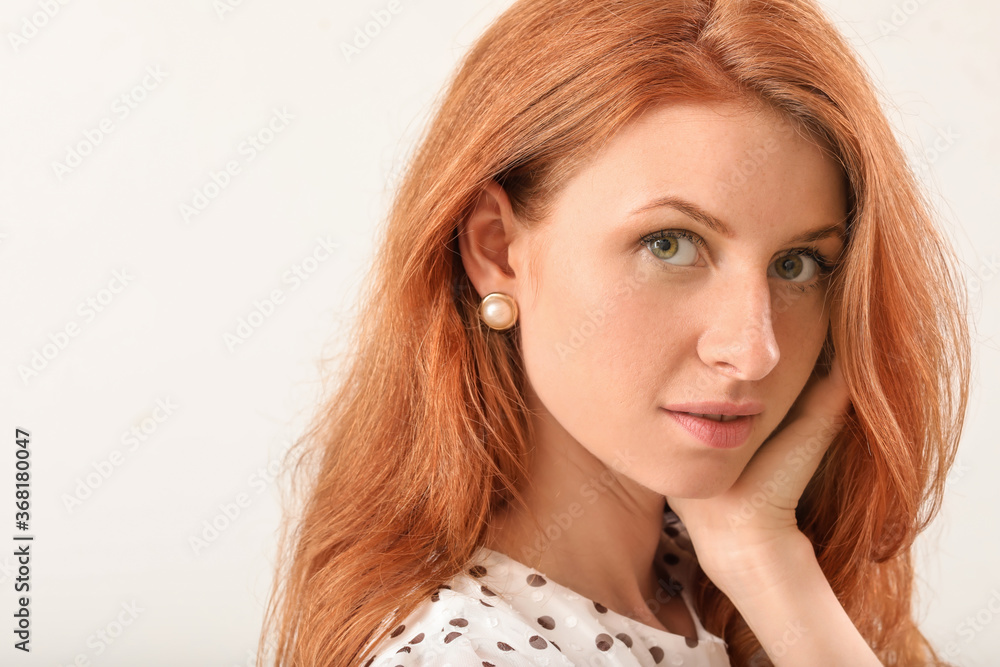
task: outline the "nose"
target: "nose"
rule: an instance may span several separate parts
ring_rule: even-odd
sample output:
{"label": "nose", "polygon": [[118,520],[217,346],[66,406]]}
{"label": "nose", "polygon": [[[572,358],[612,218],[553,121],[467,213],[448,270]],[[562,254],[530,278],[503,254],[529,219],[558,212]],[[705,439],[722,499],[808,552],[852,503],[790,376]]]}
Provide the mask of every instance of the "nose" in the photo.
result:
{"label": "nose", "polygon": [[766,276],[755,276],[719,285],[706,315],[707,325],[698,342],[698,353],[705,364],[734,378],[750,381],[763,379],[777,365],[780,355],[772,324],[771,287]]}

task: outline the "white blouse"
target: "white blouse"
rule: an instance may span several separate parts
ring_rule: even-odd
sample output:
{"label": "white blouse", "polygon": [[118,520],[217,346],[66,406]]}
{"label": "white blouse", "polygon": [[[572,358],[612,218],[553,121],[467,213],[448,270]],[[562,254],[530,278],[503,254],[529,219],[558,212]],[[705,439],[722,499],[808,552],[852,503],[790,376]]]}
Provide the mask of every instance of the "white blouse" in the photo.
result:
{"label": "white blouse", "polygon": [[688,534],[676,514],[667,510],[655,563],[662,590],[658,595],[661,602],[668,601],[668,592],[679,590],[696,626],[697,638],[690,638],[648,626],[583,597],[540,572],[499,552],[480,546],[466,569],[420,604],[379,645],[364,667],[649,667],[661,666],[730,667],[724,640],[706,631],[693,610],[689,584],[696,563]]}

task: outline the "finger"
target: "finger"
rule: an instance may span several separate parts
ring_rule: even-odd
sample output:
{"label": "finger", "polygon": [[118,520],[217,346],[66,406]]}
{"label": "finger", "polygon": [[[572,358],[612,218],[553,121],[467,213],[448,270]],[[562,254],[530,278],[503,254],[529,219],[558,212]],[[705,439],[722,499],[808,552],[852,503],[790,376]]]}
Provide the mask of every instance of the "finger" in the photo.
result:
{"label": "finger", "polygon": [[791,503],[795,503],[816,470],[823,456],[843,426],[847,409],[850,403],[850,394],[838,360],[834,358],[830,374],[826,376],[813,375],[805,386],[784,427],[759,449],[747,469],[753,479],[747,481],[753,485],[769,480],[780,483],[784,488]]}
{"label": "finger", "polygon": [[811,427],[816,421],[842,420],[850,403],[850,395],[839,360],[836,356],[832,361],[830,374],[823,376],[813,374],[786,419],[790,423],[798,423],[800,427]]}

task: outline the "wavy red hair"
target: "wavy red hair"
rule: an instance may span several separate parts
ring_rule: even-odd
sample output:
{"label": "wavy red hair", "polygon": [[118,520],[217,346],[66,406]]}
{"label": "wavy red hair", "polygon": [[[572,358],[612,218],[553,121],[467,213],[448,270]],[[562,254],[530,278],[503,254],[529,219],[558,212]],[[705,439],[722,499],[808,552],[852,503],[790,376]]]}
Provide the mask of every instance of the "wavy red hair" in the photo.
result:
{"label": "wavy red hair", "polygon": [[[273,646],[276,666],[361,665],[369,648],[439,586],[459,572],[481,542],[492,513],[505,503],[520,501],[516,493],[532,436],[526,416],[517,327],[502,334],[486,330],[475,317],[479,298],[465,275],[457,249],[456,230],[490,179],[503,185],[524,224],[541,224],[559,187],[623,125],[654,105],[676,101],[743,100],[772,107],[835,154],[849,183],[849,240],[838,279],[831,287],[831,325],[823,360],[836,348],[852,393],[853,409],[798,506],[800,527],[813,541],[821,567],[850,617],[885,665],[943,664],[913,620],[914,574],[911,552],[915,537],[937,513],[962,429],[967,400],[971,352],[964,295],[955,257],[940,231],[856,54],[815,4],[809,0],[519,0],[495,21],[464,57],[406,169],[378,243],[378,254],[360,298],[358,317],[335,389],[289,456],[301,502],[287,510],[278,569],[260,644]],[[706,629],[726,639],[734,666],[771,664],[734,604],[698,571],[695,607]]]}

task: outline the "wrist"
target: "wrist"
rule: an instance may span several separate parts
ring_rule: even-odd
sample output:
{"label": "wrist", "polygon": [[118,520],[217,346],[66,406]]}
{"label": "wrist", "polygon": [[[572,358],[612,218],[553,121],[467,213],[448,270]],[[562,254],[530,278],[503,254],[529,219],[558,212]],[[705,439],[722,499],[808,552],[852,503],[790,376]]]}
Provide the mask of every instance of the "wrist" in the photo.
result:
{"label": "wrist", "polygon": [[820,567],[811,542],[804,534],[798,533],[745,548],[732,555],[732,562],[743,561],[740,566],[732,565],[716,584],[730,599],[775,665],[870,665],[874,667],[881,664],[865,638],[861,635],[834,592]]}
{"label": "wrist", "polygon": [[706,574],[720,590],[733,600],[778,587],[793,585],[797,578],[818,567],[812,542],[800,530],[794,530],[743,541],[740,545],[722,550],[708,563],[699,562]]}

